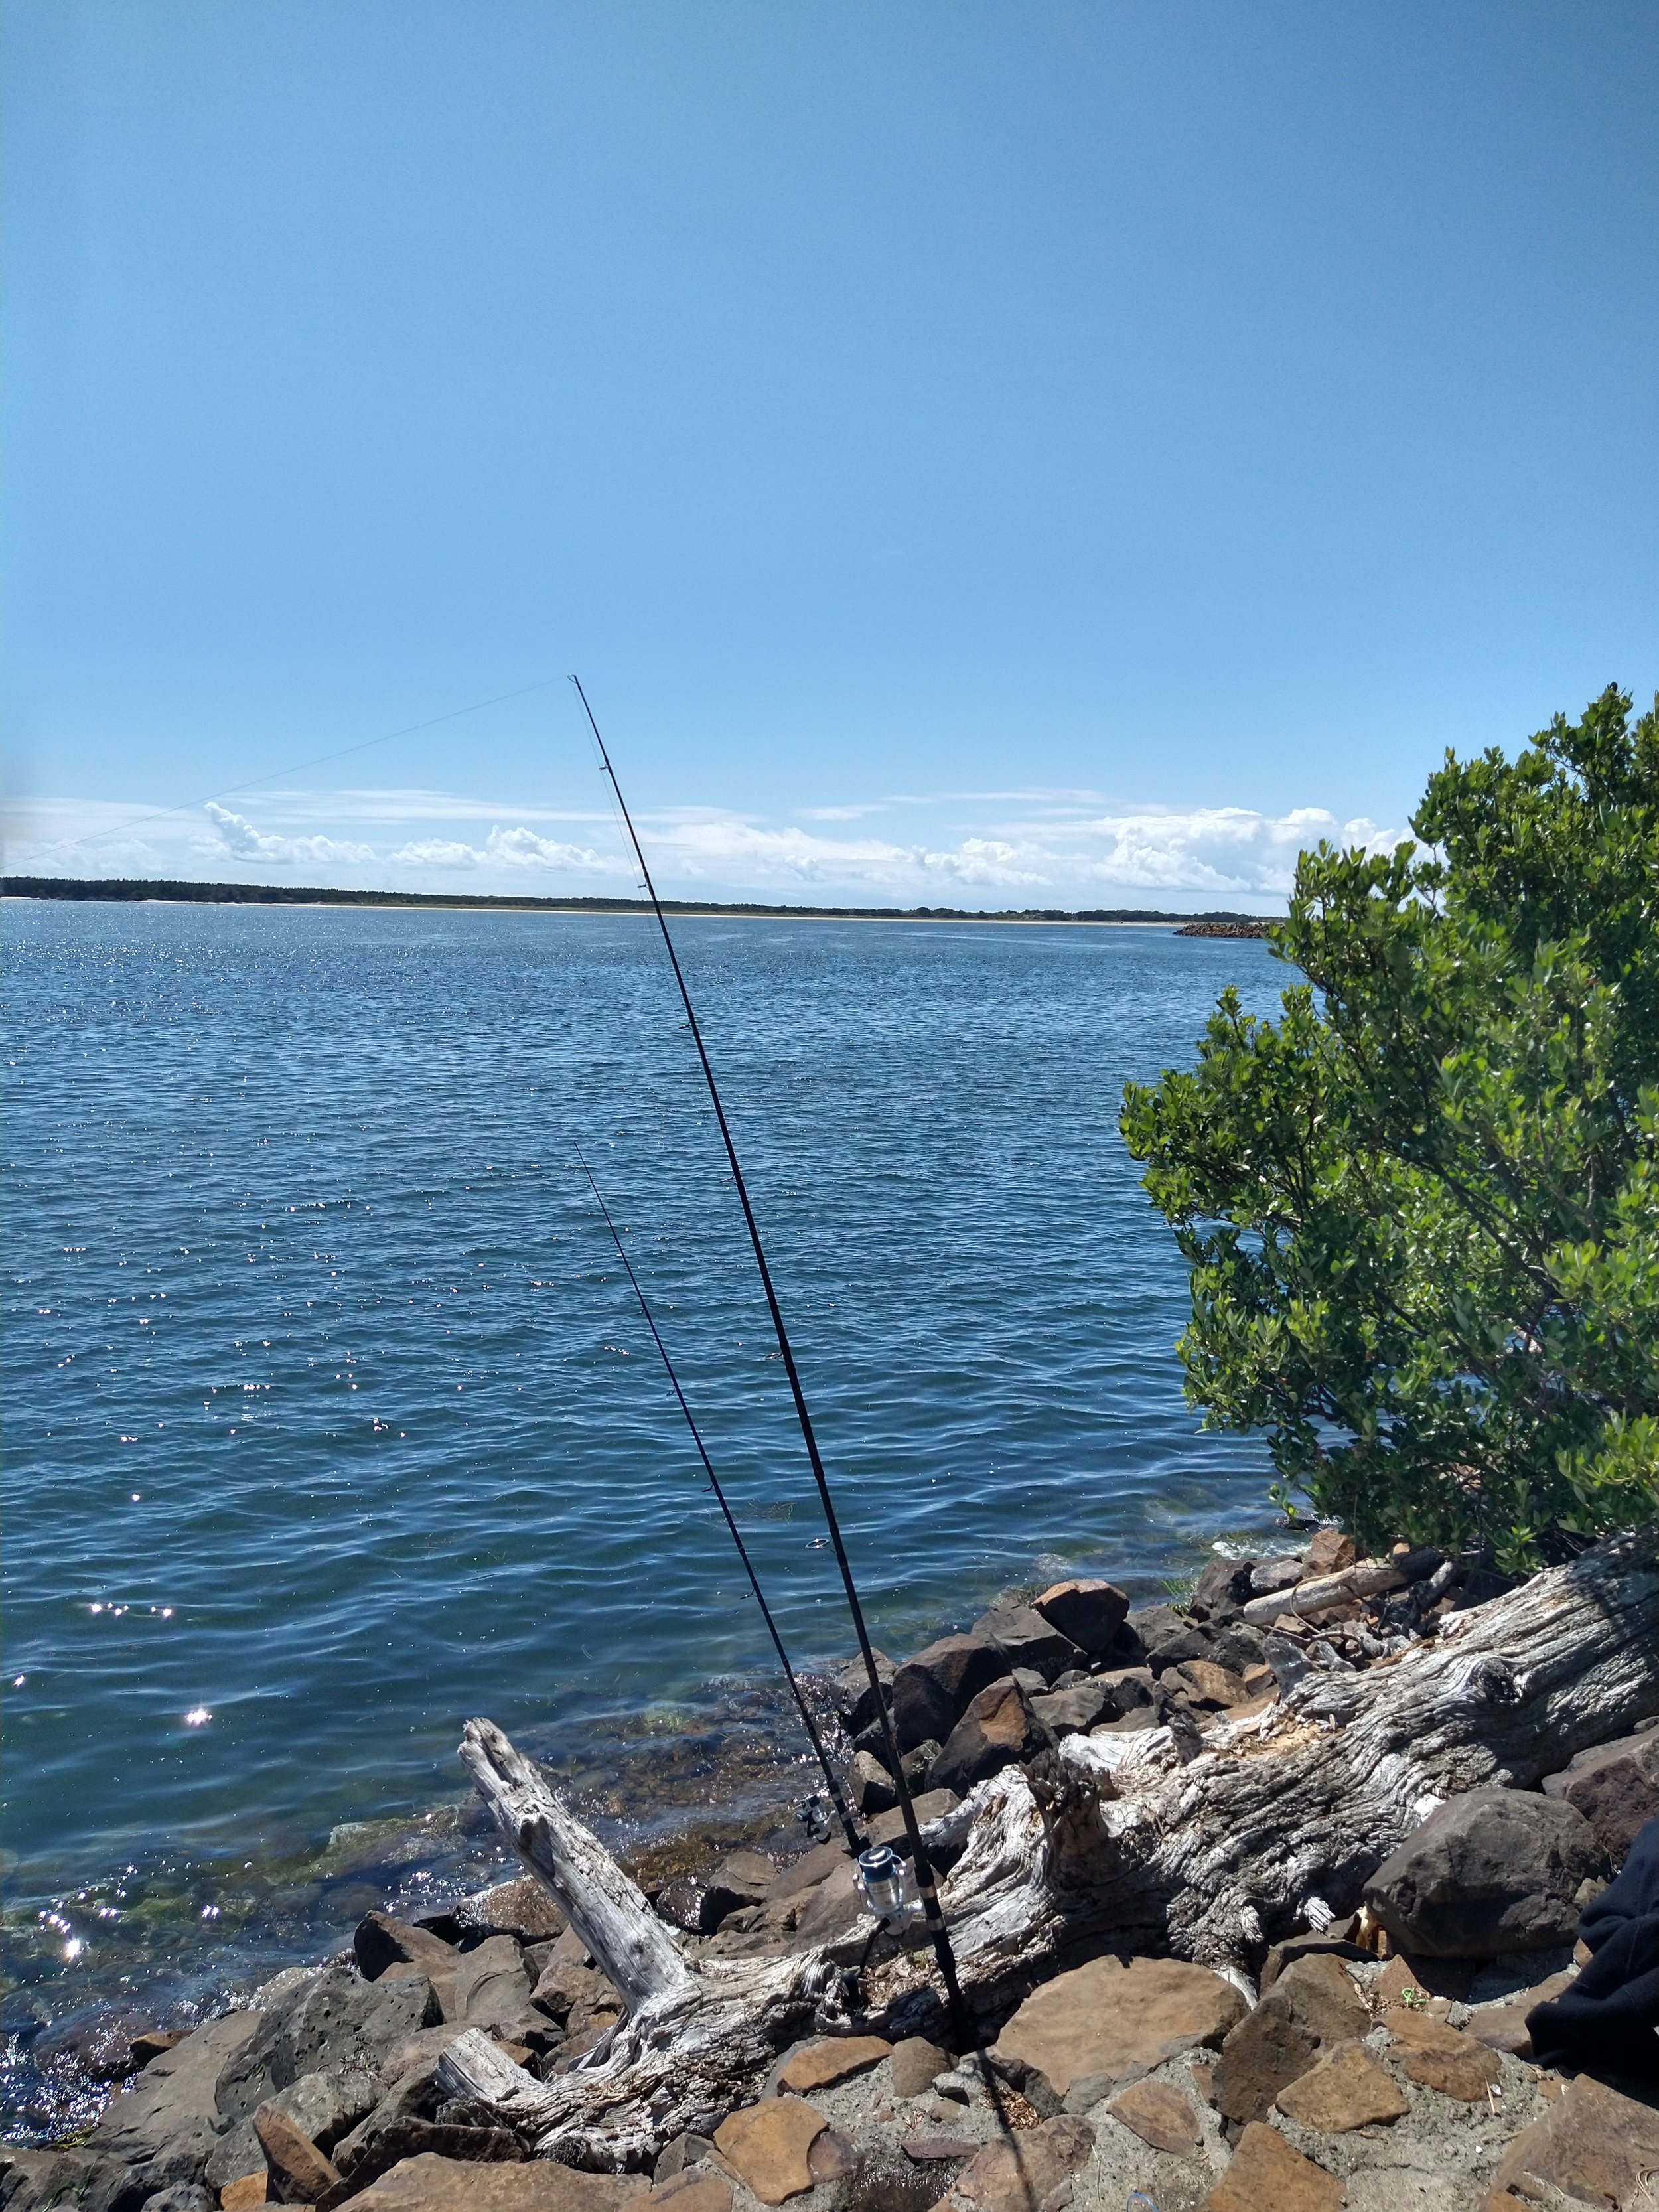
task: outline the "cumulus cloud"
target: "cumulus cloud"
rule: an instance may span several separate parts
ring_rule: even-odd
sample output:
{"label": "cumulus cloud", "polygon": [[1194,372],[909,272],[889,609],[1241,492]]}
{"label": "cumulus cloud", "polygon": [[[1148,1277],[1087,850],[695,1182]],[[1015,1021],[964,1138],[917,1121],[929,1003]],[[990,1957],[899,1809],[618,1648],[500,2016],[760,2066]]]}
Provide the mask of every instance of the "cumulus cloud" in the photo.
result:
{"label": "cumulus cloud", "polygon": [[234,860],[246,863],[287,865],[300,861],[313,864],[363,865],[378,858],[373,846],[356,842],[337,840],[321,835],[288,836],[259,832],[246,817],[210,801],[204,810],[212,827],[217,848]]}
{"label": "cumulus cloud", "polygon": [[653,842],[678,876],[709,882],[738,880],[766,886],[838,884],[921,903],[936,903],[941,886],[1045,895],[1043,903],[1099,903],[1106,889],[1275,896],[1289,892],[1298,853],[1322,840],[1388,850],[1400,836],[1364,818],[1342,823],[1323,809],[1298,809],[1279,817],[1241,807],[1085,816],[1065,808],[944,840],[904,843],[873,837],[835,837],[794,826],[769,829],[735,816],[709,815],[679,820],[657,829]]}
{"label": "cumulus cloud", "polygon": [[586,874],[613,875],[626,872],[621,862],[586,848],[542,837],[522,825],[507,831],[493,825],[482,847],[459,841],[435,838],[410,842],[387,857],[394,866],[475,870],[492,866],[550,868]]}
{"label": "cumulus cloud", "polygon": [[[660,888],[677,896],[776,899],[781,903],[1084,908],[1120,905],[1282,907],[1299,852],[1322,841],[1386,851],[1407,834],[1307,805],[1277,813],[1237,806],[1182,808],[1114,803],[1096,792],[1030,789],[909,794],[808,808],[770,819],[703,806],[641,814],[639,830]],[[482,891],[534,887],[545,895],[588,886],[635,895],[633,858],[604,817],[511,802],[496,809],[482,836],[481,801],[423,789],[407,793],[277,793],[260,798],[258,822],[218,804],[180,811],[108,802],[40,799],[12,802],[6,823],[10,868],[20,873],[160,876],[207,873],[215,864],[245,878],[304,866],[311,881],[435,887],[448,880]],[[373,843],[360,841],[374,820],[386,826]]]}
{"label": "cumulus cloud", "polygon": [[1153,812],[1100,817],[1075,825],[1072,833],[1081,846],[1096,848],[1083,862],[1084,872],[1092,880],[1124,887],[1224,892],[1289,893],[1298,854],[1322,842],[1377,850],[1390,850],[1403,833],[1385,830],[1364,817],[1342,823],[1323,809],[1301,808],[1277,817],[1241,808],[1212,808],[1185,813]]}

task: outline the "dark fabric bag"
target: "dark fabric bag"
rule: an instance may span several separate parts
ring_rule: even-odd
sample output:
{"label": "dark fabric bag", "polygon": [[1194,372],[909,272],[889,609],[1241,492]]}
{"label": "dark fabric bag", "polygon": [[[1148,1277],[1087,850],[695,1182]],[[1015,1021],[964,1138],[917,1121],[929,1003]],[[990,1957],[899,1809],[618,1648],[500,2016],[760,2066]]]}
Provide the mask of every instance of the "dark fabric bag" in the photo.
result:
{"label": "dark fabric bag", "polygon": [[1624,1868],[1605,1892],[1583,1910],[1579,1935],[1594,1955],[1560,1998],[1534,2008],[1526,2017],[1534,2058],[1540,2065],[1565,2069],[1608,2068],[1629,2076],[1659,2080],[1659,1817],[1638,1830]]}

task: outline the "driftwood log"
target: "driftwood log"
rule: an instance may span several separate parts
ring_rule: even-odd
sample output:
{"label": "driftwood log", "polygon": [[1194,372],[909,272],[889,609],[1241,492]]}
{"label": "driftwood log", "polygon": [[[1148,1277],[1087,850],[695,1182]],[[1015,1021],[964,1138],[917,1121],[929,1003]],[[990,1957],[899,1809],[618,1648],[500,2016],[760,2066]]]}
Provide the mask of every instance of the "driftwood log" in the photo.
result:
{"label": "driftwood log", "polygon": [[[1354,1907],[1365,1876],[1445,1797],[1486,1784],[1524,1786],[1659,1711],[1659,1537],[1651,1532],[1607,1542],[1504,1596],[1442,1620],[1437,1635],[1366,1670],[1316,1668],[1255,1719],[1068,1740],[1031,1770],[1006,1769],[926,1832],[931,1845],[960,1853],[941,1890],[966,1994],[987,2027],[1047,1974],[1105,1948],[1172,1954],[1222,1972],[1250,1993],[1266,1944]],[[708,2131],[733,2105],[750,2099],[778,2051],[806,2032],[913,2027],[930,1999],[921,1960],[902,1956],[867,1975],[857,1991],[820,1951],[771,1959],[688,1958],[628,1878],[490,1723],[469,1722],[462,1753],[504,1833],[551,1893],[629,2008],[620,2027],[568,2072],[540,2083],[475,2030],[463,2034],[441,2063],[449,2091],[493,2106],[544,2154],[602,2171],[640,2166],[679,2130]]]}

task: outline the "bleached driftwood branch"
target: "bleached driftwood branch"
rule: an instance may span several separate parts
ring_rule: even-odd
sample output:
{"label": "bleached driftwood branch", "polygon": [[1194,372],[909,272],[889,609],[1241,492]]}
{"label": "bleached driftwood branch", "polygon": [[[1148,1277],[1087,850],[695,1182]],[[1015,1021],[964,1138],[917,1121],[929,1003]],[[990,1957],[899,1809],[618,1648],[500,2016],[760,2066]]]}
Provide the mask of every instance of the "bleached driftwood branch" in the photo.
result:
{"label": "bleached driftwood branch", "polygon": [[[962,1849],[942,1891],[965,1990],[983,2014],[994,2014],[1044,1974],[1110,1942],[1127,1949],[1167,1950],[1243,1979],[1255,1969],[1262,1945],[1297,1929],[1311,1897],[1346,1910],[1376,1864],[1444,1797],[1488,1783],[1524,1785],[1659,1711],[1659,1537],[1652,1532],[1599,1546],[1578,1561],[1443,1624],[1440,1634],[1365,1672],[1316,1671],[1260,1718],[1194,1731],[1068,1738],[1035,1787],[1018,1767],[981,1784],[928,1838]],[[469,1723],[471,1764],[511,1840],[551,1889],[634,2008],[602,2057],[542,2085],[472,2033],[443,2062],[453,2092],[481,2097],[535,2132],[538,2148],[573,2163],[613,2168],[638,2161],[681,2128],[704,2128],[746,2094],[778,2048],[811,2023],[841,2025],[837,1978],[821,1952],[771,1960],[659,1958],[647,1902],[615,1866],[603,1881],[606,1917],[582,1918],[577,1895],[602,1847],[557,1807],[546,1786],[488,1723]],[[874,1979],[914,1983],[915,1962]]]}

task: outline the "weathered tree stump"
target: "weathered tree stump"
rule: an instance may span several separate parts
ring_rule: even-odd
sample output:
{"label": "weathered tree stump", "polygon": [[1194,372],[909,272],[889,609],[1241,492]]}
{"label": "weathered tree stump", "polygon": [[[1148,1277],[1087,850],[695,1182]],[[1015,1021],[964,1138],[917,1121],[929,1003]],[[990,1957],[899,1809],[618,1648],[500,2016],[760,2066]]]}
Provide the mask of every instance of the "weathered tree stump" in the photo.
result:
{"label": "weathered tree stump", "polygon": [[[931,1844],[961,1850],[941,1892],[966,1995],[987,2024],[1055,1968],[1109,1948],[1170,1954],[1210,1966],[1249,1988],[1265,1946],[1319,1917],[1322,1906],[1351,1910],[1366,1876],[1444,1797],[1490,1783],[1523,1787],[1659,1711],[1659,1536],[1651,1531],[1601,1544],[1570,1566],[1540,1573],[1516,1592],[1442,1621],[1438,1635],[1364,1671],[1314,1671],[1256,1720],[1066,1741],[1032,1772],[1006,1769],[926,1832]],[[540,2084],[475,2031],[464,2035],[442,2063],[450,2090],[495,2106],[550,2155],[602,2170],[640,2165],[681,2130],[707,2130],[753,2088],[779,2048],[810,2028],[891,2024],[926,1980],[920,1960],[907,1957],[867,1978],[864,2010],[847,2013],[841,1976],[820,1952],[771,1960],[686,1959],[635,1887],[489,1723],[473,1721],[461,1751],[505,1833],[552,1893],[630,2008],[611,2039],[567,2074]]]}

